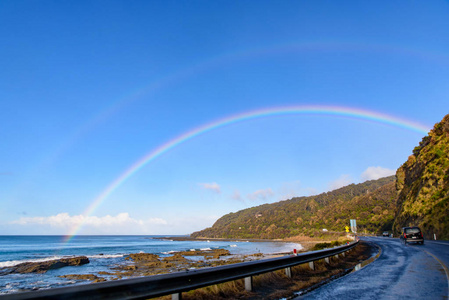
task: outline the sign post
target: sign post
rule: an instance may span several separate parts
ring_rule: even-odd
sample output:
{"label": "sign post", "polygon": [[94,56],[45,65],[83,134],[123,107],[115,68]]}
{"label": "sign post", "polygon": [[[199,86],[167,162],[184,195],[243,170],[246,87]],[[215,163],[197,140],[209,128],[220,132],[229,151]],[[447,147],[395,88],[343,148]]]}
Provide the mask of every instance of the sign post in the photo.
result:
{"label": "sign post", "polygon": [[350,222],[351,230],[353,233],[357,233],[357,231],[356,220],[354,219],[350,219]]}

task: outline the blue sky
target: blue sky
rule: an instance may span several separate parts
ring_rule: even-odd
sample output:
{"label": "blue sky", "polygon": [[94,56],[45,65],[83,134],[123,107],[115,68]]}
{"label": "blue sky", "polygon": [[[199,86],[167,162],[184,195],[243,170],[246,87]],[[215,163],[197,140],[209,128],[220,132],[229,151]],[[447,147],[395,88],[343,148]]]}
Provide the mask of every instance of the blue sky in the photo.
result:
{"label": "blue sky", "polygon": [[423,132],[364,118],[325,113],[299,113],[267,115],[218,126],[175,145],[131,174],[104,197],[98,198],[127,170],[153,151],[191,131],[236,115],[278,108],[313,106],[363,111],[430,128],[449,112],[449,4],[445,1],[412,2],[408,1],[348,1],[336,3],[331,1],[155,1],[25,1],[9,0],[0,2],[0,140],[0,234],[185,234],[210,226],[222,215],[265,203],[321,193],[346,185],[393,174],[424,136]]}

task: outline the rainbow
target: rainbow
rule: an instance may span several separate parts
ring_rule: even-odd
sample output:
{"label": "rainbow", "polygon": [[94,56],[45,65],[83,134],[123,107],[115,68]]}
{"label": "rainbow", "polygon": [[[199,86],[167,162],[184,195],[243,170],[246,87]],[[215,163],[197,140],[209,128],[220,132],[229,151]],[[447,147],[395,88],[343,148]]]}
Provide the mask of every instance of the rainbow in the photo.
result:
{"label": "rainbow", "polygon": [[102,111],[87,121],[64,142],[55,152],[49,160],[54,160],[99,124],[103,123],[129,105],[157,92],[171,86],[195,76],[225,65],[235,64],[236,62],[245,61],[262,57],[280,55],[302,53],[313,53],[317,51],[336,51],[359,52],[389,53],[410,56],[441,64],[449,64],[449,56],[445,53],[412,48],[399,45],[368,43],[359,41],[317,40],[299,42],[295,41],[288,43],[266,47],[253,48],[219,54],[197,62],[191,65],[172,72],[158,78],[144,85],[133,89],[114,101]]}
{"label": "rainbow", "polygon": [[[303,106],[294,106],[267,108],[241,113],[216,120],[188,131],[174,138],[154,149],[139,159],[130,166],[104,189],[92,202],[86,209],[83,215],[87,216],[92,214],[109,196],[129,178],[136,173],[146,165],[172,149],[198,136],[209,132],[221,127],[236,123],[243,122],[248,120],[272,116],[285,115],[319,115],[344,117],[378,123],[413,131],[427,136],[430,127],[411,121],[392,116],[378,112],[346,107],[305,105]],[[66,239],[68,241],[79,232],[83,224],[81,224],[72,229]]]}

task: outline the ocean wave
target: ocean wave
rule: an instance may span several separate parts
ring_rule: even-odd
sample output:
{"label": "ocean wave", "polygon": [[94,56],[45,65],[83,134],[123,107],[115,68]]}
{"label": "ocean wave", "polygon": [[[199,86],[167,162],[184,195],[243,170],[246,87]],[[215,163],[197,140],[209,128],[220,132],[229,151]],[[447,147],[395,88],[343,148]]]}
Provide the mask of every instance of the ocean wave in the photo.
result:
{"label": "ocean wave", "polygon": [[181,251],[169,250],[171,251],[161,252],[161,253],[165,255],[173,254]]}
{"label": "ocean wave", "polygon": [[23,263],[36,262],[42,262],[54,260],[58,260],[59,259],[72,257],[74,256],[54,256],[50,257],[36,259],[32,259],[16,260],[6,261],[0,262],[0,268],[7,267],[12,267]]}
{"label": "ocean wave", "polygon": [[97,255],[91,255],[86,257],[91,258],[99,259],[104,258],[106,259],[109,258],[117,258],[126,256],[123,254],[99,254]]}
{"label": "ocean wave", "polygon": [[213,249],[209,248],[202,248],[199,250],[204,251],[209,251]]}

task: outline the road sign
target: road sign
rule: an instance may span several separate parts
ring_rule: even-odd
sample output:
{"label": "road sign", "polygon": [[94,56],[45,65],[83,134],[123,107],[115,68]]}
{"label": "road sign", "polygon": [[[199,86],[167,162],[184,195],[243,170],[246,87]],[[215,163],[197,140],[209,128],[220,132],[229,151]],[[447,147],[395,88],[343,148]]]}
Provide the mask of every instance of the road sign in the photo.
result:
{"label": "road sign", "polygon": [[345,227],[346,232],[349,232],[349,228],[350,227],[346,226]]}
{"label": "road sign", "polygon": [[351,219],[350,221],[351,231],[354,233],[358,232],[357,231],[356,221],[355,219]]}

